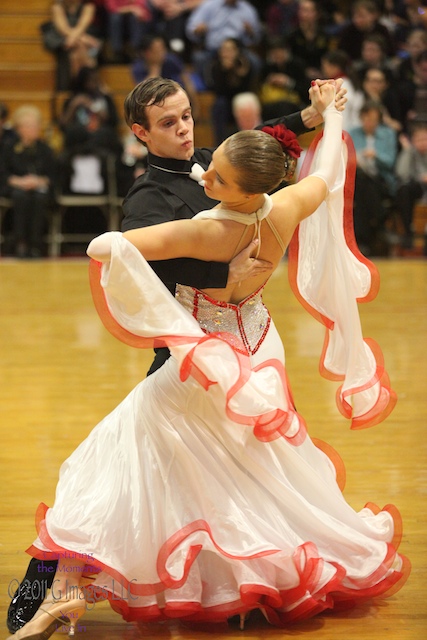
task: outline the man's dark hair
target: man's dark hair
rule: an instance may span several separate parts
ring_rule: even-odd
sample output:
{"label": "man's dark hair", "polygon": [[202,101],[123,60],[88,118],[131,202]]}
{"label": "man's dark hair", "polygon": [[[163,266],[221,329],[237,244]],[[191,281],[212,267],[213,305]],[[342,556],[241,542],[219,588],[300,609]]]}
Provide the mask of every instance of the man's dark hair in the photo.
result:
{"label": "man's dark hair", "polygon": [[130,128],[135,123],[139,124],[149,130],[149,121],[146,112],[146,107],[154,105],[162,105],[169,96],[181,91],[185,92],[182,86],[173,80],[160,77],[156,77],[147,79],[138,84],[127,96],[124,103],[124,112],[126,123]]}

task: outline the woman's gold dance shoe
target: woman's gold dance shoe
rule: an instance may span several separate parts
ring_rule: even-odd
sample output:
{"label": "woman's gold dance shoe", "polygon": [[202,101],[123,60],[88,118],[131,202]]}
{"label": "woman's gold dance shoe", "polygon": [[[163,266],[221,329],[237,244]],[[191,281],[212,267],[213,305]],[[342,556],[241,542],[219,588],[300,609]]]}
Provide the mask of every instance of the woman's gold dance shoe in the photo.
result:
{"label": "woman's gold dance shoe", "polygon": [[8,637],[7,640],[47,640],[57,630],[69,627],[69,636],[74,636],[76,626],[79,620],[85,614],[85,598],[80,590],[81,598],[62,598],[57,600],[50,598],[44,600],[34,617],[19,630],[14,634]]}

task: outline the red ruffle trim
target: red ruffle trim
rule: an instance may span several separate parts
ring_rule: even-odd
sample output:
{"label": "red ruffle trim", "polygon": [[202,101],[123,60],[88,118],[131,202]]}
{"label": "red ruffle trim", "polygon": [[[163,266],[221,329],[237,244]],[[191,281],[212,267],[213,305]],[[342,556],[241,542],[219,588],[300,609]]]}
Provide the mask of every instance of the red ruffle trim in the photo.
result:
{"label": "red ruffle trim", "polygon": [[[395,593],[402,587],[410,573],[410,563],[404,556],[400,556],[403,564],[401,571],[395,571],[391,568],[396,556],[396,548],[388,543],[386,556],[376,571],[363,581],[354,581],[354,588],[345,587],[342,582],[346,576],[344,568],[331,562],[337,571],[329,582],[319,588],[324,561],[318,554],[316,546],[310,541],[294,549],[292,560],[299,577],[299,584],[295,588],[283,590],[257,584],[245,584],[240,586],[240,599],[207,608],[196,602],[170,601],[161,608],[155,604],[145,607],[133,607],[128,604],[132,597],[157,594],[167,589],[178,588],[185,584],[192,566],[202,548],[202,544],[190,546],[184,565],[183,574],[180,579],[175,579],[167,572],[167,560],[174,550],[196,531],[204,531],[220,554],[230,559],[246,561],[276,554],[281,550],[273,549],[251,555],[235,555],[228,553],[217,544],[206,521],[200,520],[189,524],[169,538],[160,549],[157,560],[159,582],[152,584],[137,584],[127,579],[117,571],[94,558],[90,558],[91,566],[85,568],[86,575],[95,575],[102,571],[108,573],[121,588],[121,596],[95,586],[86,587],[88,604],[108,599],[113,609],[129,621],[141,620],[148,622],[179,618],[196,623],[222,623],[234,615],[260,608],[272,625],[281,626],[311,617],[327,609],[339,610],[353,606],[358,602],[380,596],[387,597]],[[27,549],[27,553],[41,560],[78,556],[75,552],[62,548],[52,540],[47,530],[45,518],[48,507],[41,503],[36,515],[36,524],[39,537],[50,552],[42,551],[33,546]],[[401,534],[400,515],[391,504],[384,508],[395,518],[397,539]],[[368,504],[375,514],[381,510],[375,505]]]}
{"label": "red ruffle trim", "polygon": [[[391,388],[389,378],[384,368],[384,359],[380,348],[374,340],[367,338],[363,339],[371,349],[377,363],[375,375],[364,385],[342,391],[342,386],[337,390],[336,399],[338,408],[343,416],[351,420],[351,429],[360,429],[373,426],[383,421],[393,410],[397,401],[397,396]],[[357,302],[370,302],[375,298],[379,290],[380,280],[377,267],[359,251],[354,234],[353,215],[354,184],[356,168],[356,156],[353,142],[347,132],[343,132],[343,138],[348,150],[348,158],[344,190],[343,232],[347,246],[357,259],[367,267],[370,273],[370,288],[364,297],[357,298]],[[334,381],[344,380],[344,376],[336,374],[328,370],[325,365],[325,357],[329,343],[329,331],[334,330],[334,322],[309,304],[305,298],[300,293],[297,282],[299,247],[298,227],[289,245],[289,262],[288,269],[290,285],[294,294],[302,305],[312,316],[326,327],[325,338],[319,365],[320,374],[325,378]],[[376,403],[367,413],[359,416],[354,416],[352,407],[346,400],[353,395],[370,388],[379,381],[381,388],[380,393]],[[316,148],[324,133],[320,132],[312,142],[306,154],[300,174],[300,179],[304,178],[309,173]]]}
{"label": "red ruffle trim", "polygon": [[[201,337],[187,336],[166,335],[147,338],[133,334],[121,326],[112,315],[108,307],[104,291],[100,283],[102,264],[92,259],[89,266],[89,275],[92,294],[96,309],[106,329],[115,337],[126,344],[136,348],[171,347],[187,344],[194,344],[183,361],[180,370],[180,380],[185,381],[190,375],[207,391],[212,384],[217,384],[216,380],[210,380],[195,362],[194,354],[197,348],[208,341],[219,340],[227,344],[233,353],[239,368],[238,378],[226,394],[226,413],[229,418],[236,423],[253,427],[254,434],[261,442],[270,442],[282,436],[295,446],[302,444],[306,437],[307,433],[305,420],[295,410],[290,388],[285,369],[279,360],[271,359],[251,369],[250,358],[243,344],[236,349],[236,336],[224,332],[205,334]],[[249,379],[252,371],[259,371],[266,367],[274,367],[281,378],[286,399],[289,409],[285,411],[279,408],[260,415],[250,416],[239,413],[231,409],[231,400]],[[291,427],[296,417],[297,427]]]}

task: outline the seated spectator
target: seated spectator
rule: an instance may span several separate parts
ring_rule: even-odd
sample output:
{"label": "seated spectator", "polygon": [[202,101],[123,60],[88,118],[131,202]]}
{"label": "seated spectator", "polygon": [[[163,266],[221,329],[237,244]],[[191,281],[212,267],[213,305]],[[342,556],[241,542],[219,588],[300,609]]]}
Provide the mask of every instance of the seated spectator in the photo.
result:
{"label": "seated spectator", "polygon": [[65,102],[59,120],[64,136],[64,149],[69,152],[95,152],[100,149],[118,154],[121,153],[121,144],[117,129],[119,120],[117,110],[113,98],[101,85],[98,70],[84,67],[80,71],[73,84],[72,94]]}
{"label": "seated spectator", "polygon": [[141,175],[146,172],[147,167],[148,153],[147,149],[136,137],[131,131],[122,140],[123,152],[120,158],[117,158],[116,166],[117,186],[117,196],[124,198],[136,179]]}
{"label": "seated spectator", "polygon": [[415,74],[416,59],[422,52],[427,50],[427,30],[421,29],[416,29],[410,32],[405,43],[405,49],[406,55],[397,66],[395,72],[395,76],[399,82],[410,83],[413,81]]}
{"label": "seated spectator", "polygon": [[212,110],[212,123],[214,131],[215,145],[218,146],[227,137],[237,129],[233,118],[232,109],[232,98],[239,93],[255,90],[257,82],[257,74],[249,57],[238,41],[228,38],[222,42],[216,55],[205,64],[204,77],[207,88],[215,94]]}
{"label": "seated spectator", "polygon": [[357,0],[352,4],[351,11],[351,21],[343,27],[339,34],[337,48],[345,51],[352,60],[360,60],[362,53],[362,44],[367,35],[377,34],[383,37],[385,44],[385,52],[388,57],[393,57],[395,53],[395,47],[393,38],[388,29],[380,21],[380,12],[377,3],[373,0]]}
{"label": "seated spectator", "polygon": [[251,59],[252,65],[260,67],[260,59],[254,49],[260,42],[262,29],[259,16],[255,8],[246,0],[206,0],[191,13],[187,21],[186,30],[187,36],[194,46],[193,55],[193,61],[198,72],[203,75],[205,64],[215,56],[224,40],[233,40],[240,42],[245,51],[245,55]]}
{"label": "seated spectator", "polygon": [[272,2],[266,11],[266,21],[267,35],[271,37],[274,36],[278,36],[285,38],[291,32],[298,27],[298,12],[299,0],[277,0]]}
{"label": "seated spectator", "polygon": [[405,125],[405,131],[409,131],[411,124],[416,121],[427,122],[427,50],[419,54],[414,63],[414,74],[413,79],[405,82],[401,82],[399,86],[400,103]]}
{"label": "seated spectator", "polygon": [[63,37],[63,43],[57,51],[57,71],[56,86],[57,90],[68,90],[72,81],[82,67],[96,67],[98,56],[102,43],[94,23],[96,8],[95,3],[88,0],[54,0],[52,7],[52,20],[56,29]]}
{"label": "seated spectator", "polygon": [[287,39],[287,43],[293,55],[303,61],[305,68],[305,76],[309,81],[320,77],[321,60],[323,56],[330,48],[330,39],[321,23],[321,16],[318,3],[313,0],[300,0],[298,10],[298,27],[290,33]]}
{"label": "seated spectator", "polygon": [[380,69],[386,73],[388,81],[392,82],[394,71],[394,64],[392,60],[386,56],[386,44],[384,38],[377,34],[370,34],[363,39],[360,59],[352,61],[352,70],[355,76],[355,80],[360,88],[366,73],[370,69]]}
{"label": "seated spectator", "polygon": [[341,30],[348,20],[348,2],[337,0],[336,2],[332,0],[326,0],[321,3],[324,28],[327,35],[332,38],[334,43]]}
{"label": "seated spectator", "polygon": [[392,13],[393,20],[396,27],[393,35],[399,52],[405,49],[405,44],[409,35],[413,30],[420,29],[427,30],[427,8],[425,0],[404,0],[401,2],[394,2]]}
{"label": "seated spectator", "polygon": [[159,35],[146,35],[142,39],[138,54],[131,66],[131,71],[134,82],[137,84],[149,77],[155,77],[159,76],[173,80],[181,84],[189,95],[193,110],[193,116],[197,118],[197,108],[198,100],[196,91],[190,74],[186,71],[184,63],[179,56],[169,51],[166,43],[163,37]]}
{"label": "seated spectator", "polygon": [[16,132],[9,122],[9,110],[5,103],[0,102],[0,156],[2,153],[5,145],[12,144],[16,141],[17,137]]}
{"label": "seated spectator", "polygon": [[251,130],[259,126],[263,120],[261,103],[257,95],[252,92],[244,92],[236,95],[232,100],[232,114],[238,130]]}
{"label": "seated spectator", "polygon": [[6,183],[6,195],[12,199],[13,217],[12,222],[16,256],[20,258],[38,258],[42,256],[43,244],[43,237],[55,174],[55,159],[53,150],[42,139],[42,117],[40,111],[32,105],[19,107],[13,115],[13,125],[17,135],[17,140],[13,143],[5,145],[0,160],[1,165],[0,172]]}
{"label": "seated spectator", "polygon": [[5,103],[0,102],[0,197],[7,197],[9,190],[4,172],[4,165],[1,161],[6,147],[14,144],[17,140],[17,136],[16,132],[9,122],[9,110]]}
{"label": "seated spectator", "polygon": [[347,91],[346,95],[347,99],[346,107],[343,113],[343,129],[349,131],[353,128],[360,125],[360,117],[359,119],[360,110],[365,100],[362,92],[358,90],[356,84],[351,76],[351,66],[350,61],[346,53],[340,50],[335,50],[324,53],[321,64],[322,77],[334,79],[343,78],[343,86]]}
{"label": "seated spectator", "polygon": [[150,0],[151,9],[153,18],[153,28],[155,33],[162,36],[167,43],[170,50],[183,58],[185,62],[189,62],[191,58],[191,45],[186,34],[186,26],[189,15],[195,9],[204,1],[202,0]]}
{"label": "seated spectator", "polygon": [[150,77],[162,76],[176,81],[183,85],[182,75],[184,71],[184,64],[180,57],[168,50],[164,37],[150,34],[143,37],[136,56],[131,65],[131,71],[133,79],[136,84]]}
{"label": "seated spectator", "polygon": [[404,120],[401,109],[398,93],[388,80],[386,74],[382,69],[376,68],[367,69],[362,85],[362,90],[366,100],[370,102],[375,102],[382,109],[382,119],[383,123],[399,133],[403,128],[404,124]]}
{"label": "seated spectator", "polygon": [[357,160],[354,199],[354,229],[357,242],[361,252],[367,255],[375,253],[377,244],[384,230],[384,224],[388,214],[386,200],[394,196],[395,186],[394,168],[397,151],[397,137],[395,131],[389,127],[381,123],[381,108],[376,104],[368,103],[364,104],[360,112],[361,126],[349,131],[355,147]]}
{"label": "seated spectator", "polygon": [[270,119],[291,113],[300,108],[306,107],[308,91],[310,87],[310,81],[306,78],[304,63],[293,55],[287,43],[281,38],[272,38],[267,42],[266,61],[261,71],[260,78],[260,97],[263,107],[264,119]]}
{"label": "seated spectator", "polygon": [[134,58],[138,49],[139,49],[142,37],[149,32],[152,17],[149,6],[149,0],[105,0],[105,5],[107,13],[108,35],[108,41],[112,51],[112,55],[111,62],[128,62]]}
{"label": "seated spectator", "polygon": [[400,136],[401,150],[398,154],[395,171],[398,183],[396,195],[396,206],[404,227],[404,235],[401,246],[407,250],[413,247],[413,231],[412,224],[415,206],[418,201],[427,195],[427,123],[421,123],[412,125],[410,137],[404,135]]}

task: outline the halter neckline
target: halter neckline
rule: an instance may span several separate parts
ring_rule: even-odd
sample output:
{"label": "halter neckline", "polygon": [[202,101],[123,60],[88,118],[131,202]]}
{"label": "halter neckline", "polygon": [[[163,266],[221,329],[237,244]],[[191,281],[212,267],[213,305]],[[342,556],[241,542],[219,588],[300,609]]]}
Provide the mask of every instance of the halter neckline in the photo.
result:
{"label": "halter neckline", "polygon": [[251,213],[243,213],[227,209],[217,208],[200,212],[193,218],[202,218],[227,219],[238,222],[247,226],[259,223],[268,216],[272,208],[272,202],[271,198],[268,194],[264,194],[264,202],[261,208]]}
{"label": "halter neckline", "polygon": [[243,213],[226,209],[216,208],[198,213],[194,218],[205,219],[214,219],[221,220],[225,219],[234,221],[247,226],[255,225],[253,239],[258,238],[259,243],[255,257],[258,257],[261,247],[261,221],[269,215],[273,205],[271,198],[268,194],[264,194],[264,202],[261,208],[251,213]]}

